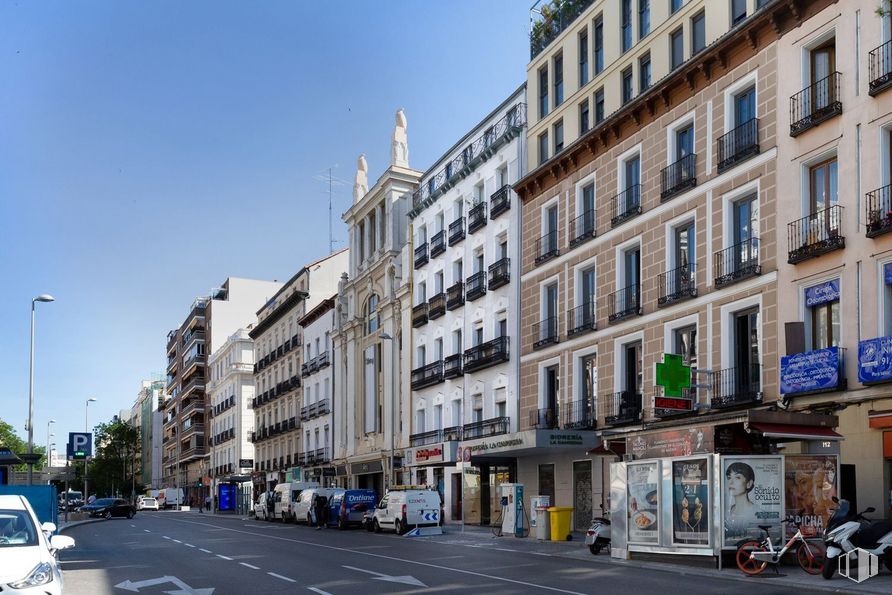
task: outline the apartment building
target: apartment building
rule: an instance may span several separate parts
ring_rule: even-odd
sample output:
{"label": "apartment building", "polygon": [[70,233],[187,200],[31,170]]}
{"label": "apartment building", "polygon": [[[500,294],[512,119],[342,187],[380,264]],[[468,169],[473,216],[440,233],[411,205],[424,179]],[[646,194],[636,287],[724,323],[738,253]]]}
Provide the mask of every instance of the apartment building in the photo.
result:
{"label": "apartment building", "polygon": [[161,471],[162,461],[162,416],[158,406],[163,404],[164,398],[165,384],[164,380],[143,380],[131,414],[131,419],[137,420],[140,431],[140,438],[141,442],[138,467],[138,477],[144,489],[157,489],[161,487],[162,475]]}
{"label": "apartment building", "polygon": [[210,468],[206,425],[209,415],[206,393],[208,379],[207,357],[239,328],[247,327],[252,322],[258,305],[264,303],[281,287],[281,283],[230,277],[208,297],[197,298],[192,304],[188,315],[179,328],[169,331],[166,352],[168,357],[166,398],[163,409],[163,482],[166,487],[184,487],[184,495],[197,503],[210,494]]}
{"label": "apartment building", "polygon": [[300,415],[304,438],[298,464],[304,469],[304,476],[325,485],[334,484],[335,469],[332,465],[333,449],[333,419],[332,404],[333,376],[331,335],[334,328],[335,295],[322,301],[297,322],[302,330],[304,349],[304,360],[301,369],[304,397]]}
{"label": "apartment building", "polygon": [[464,475],[469,485],[464,495],[461,470],[456,466],[463,442],[518,432],[518,358],[510,353],[510,337],[518,335],[519,209],[511,185],[522,176],[526,164],[525,87],[521,86],[448,150],[422,177],[418,188],[413,192],[409,221],[413,240],[411,371],[412,402],[407,421],[411,425],[410,448],[405,451],[404,463],[411,470],[410,483],[436,486],[444,499],[446,520],[461,520],[464,501],[467,522],[489,521],[490,511],[499,511],[497,490],[491,490],[496,504],[489,501],[481,508],[481,487],[514,480],[517,469],[508,461],[482,463]]}
{"label": "apartment building", "polygon": [[348,250],[341,250],[304,266],[283,285],[257,312],[256,325],[248,332],[254,343],[255,354],[254,373],[255,396],[252,402],[254,413],[254,431],[252,437],[255,455],[253,480],[255,501],[260,492],[271,489],[278,483],[300,478],[301,392],[302,339],[299,322],[304,315],[335,292],[340,275],[347,268]]}
{"label": "apartment building", "polygon": [[843,442],[830,434],[820,442],[798,445],[802,453],[840,453],[839,491],[861,510],[869,506],[887,512],[892,485],[892,400],[889,396],[892,311],[892,200],[890,196],[892,142],[892,48],[889,18],[876,15],[877,4],[866,0],[829,4],[782,37],[778,46],[778,159],[790,173],[778,179],[778,229],[786,231],[786,252],[779,254],[778,275],[779,290],[786,298],[778,303],[778,317],[785,323],[780,332],[780,391],[789,410],[838,415]]}
{"label": "apartment building", "polygon": [[[534,37],[529,67],[531,172],[515,187],[522,201],[524,242],[521,287],[521,420],[559,420],[559,427],[598,430],[599,448],[544,455],[518,474],[530,493],[547,494],[560,505],[574,505],[577,529],[607,509],[607,464],[623,453],[631,459],[711,452],[770,452],[774,439],[758,430],[758,423],[780,423],[779,414],[763,406],[777,401],[778,255],[777,207],[779,34],[793,29],[822,3],[805,6],[780,2],[621,2],[574,2],[575,11],[544,28],[544,37]],[[837,423],[833,416],[802,416],[782,422],[805,427]]]}
{"label": "apartment building", "polygon": [[353,204],[342,216],[348,228],[350,251],[349,273],[342,280],[337,291],[336,329],[333,335],[334,359],[335,411],[345,413],[336,417],[335,440],[335,466],[338,484],[353,487],[376,489],[380,493],[394,483],[406,483],[401,456],[408,439],[408,426],[404,418],[409,406],[408,376],[409,362],[407,353],[410,337],[402,335],[408,324],[411,307],[409,299],[411,266],[409,262],[406,219],[412,194],[422,174],[409,167],[407,123],[403,110],[398,110],[391,140],[391,157],[389,165],[372,187],[368,187],[368,166],[364,155],[359,158],[353,193]]}

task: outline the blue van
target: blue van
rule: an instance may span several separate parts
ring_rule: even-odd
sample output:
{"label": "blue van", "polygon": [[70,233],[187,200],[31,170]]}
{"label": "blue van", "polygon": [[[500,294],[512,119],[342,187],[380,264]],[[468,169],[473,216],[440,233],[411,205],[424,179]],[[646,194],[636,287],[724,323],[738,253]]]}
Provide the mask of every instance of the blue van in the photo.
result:
{"label": "blue van", "polygon": [[329,524],[335,525],[340,529],[345,529],[350,525],[361,525],[366,511],[374,508],[378,500],[378,495],[374,490],[366,489],[350,489],[346,490],[338,490],[329,500],[330,509]]}

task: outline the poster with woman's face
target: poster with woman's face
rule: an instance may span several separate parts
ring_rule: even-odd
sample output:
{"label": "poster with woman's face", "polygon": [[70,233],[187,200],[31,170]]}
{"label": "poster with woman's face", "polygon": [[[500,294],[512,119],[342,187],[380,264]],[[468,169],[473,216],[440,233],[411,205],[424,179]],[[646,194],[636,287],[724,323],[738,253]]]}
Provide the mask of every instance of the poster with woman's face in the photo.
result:
{"label": "poster with woman's face", "polygon": [[659,463],[654,461],[640,464],[629,464],[627,468],[628,504],[627,516],[628,536],[628,543],[659,544],[658,519],[659,495],[658,491],[659,477]]}
{"label": "poster with woman's face", "polygon": [[728,457],[722,459],[722,477],[723,543],[725,547],[735,547],[742,540],[752,538],[760,538],[764,536],[758,525],[772,525],[771,535],[774,540],[779,540],[782,514],[782,457]]}
{"label": "poster with woman's face", "polygon": [[[784,480],[786,515],[793,517],[802,524],[801,531],[807,537],[817,535],[823,532],[833,508],[835,508],[832,498],[837,495],[837,455],[789,455],[785,457]],[[787,527],[787,536],[791,536],[798,530],[791,522]]]}
{"label": "poster with woman's face", "polygon": [[710,532],[709,519],[709,493],[708,459],[697,459],[672,462],[673,508],[673,542],[677,544],[696,545],[708,545]]}

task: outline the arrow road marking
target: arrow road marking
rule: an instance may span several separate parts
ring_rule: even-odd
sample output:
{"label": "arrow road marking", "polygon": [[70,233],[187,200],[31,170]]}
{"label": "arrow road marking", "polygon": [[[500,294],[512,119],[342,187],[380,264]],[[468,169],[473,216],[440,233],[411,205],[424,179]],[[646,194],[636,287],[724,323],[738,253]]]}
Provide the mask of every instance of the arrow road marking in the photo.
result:
{"label": "arrow road marking", "polygon": [[409,585],[428,588],[425,584],[411,576],[407,575],[399,576],[393,576],[345,565],[342,567],[352,570],[374,575],[374,580],[381,580],[387,582],[399,583]]}
{"label": "arrow road marking", "polygon": [[181,580],[174,576],[164,576],[135,582],[128,580],[115,585],[115,588],[133,592],[138,592],[142,588],[158,585],[170,582],[179,587],[179,591],[169,591],[166,593],[174,593],[178,595],[210,595],[214,592],[214,588],[206,588],[194,589]]}
{"label": "arrow road marking", "polygon": [[290,582],[294,583],[298,581],[295,580],[272,572],[267,572],[268,575]]}

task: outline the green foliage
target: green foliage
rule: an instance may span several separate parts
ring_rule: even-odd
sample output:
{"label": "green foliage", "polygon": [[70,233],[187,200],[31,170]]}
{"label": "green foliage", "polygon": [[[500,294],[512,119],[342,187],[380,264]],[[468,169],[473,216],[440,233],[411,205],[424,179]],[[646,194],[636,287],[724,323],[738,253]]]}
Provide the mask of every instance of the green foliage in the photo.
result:
{"label": "green foliage", "polygon": [[[4,448],[8,448],[17,455],[27,453],[27,441],[18,437],[13,426],[6,422],[0,419],[0,447]],[[35,453],[39,453],[45,455],[45,446],[40,446],[34,444],[33,449]],[[27,465],[21,464],[14,467],[14,471],[27,471]],[[46,465],[46,456],[34,467],[38,469]]]}
{"label": "green foliage", "polygon": [[101,423],[94,427],[95,455],[89,465],[90,492],[99,496],[110,495],[118,491],[129,495],[137,469],[134,460],[139,457],[141,442],[140,429],[116,418],[108,423]]}

